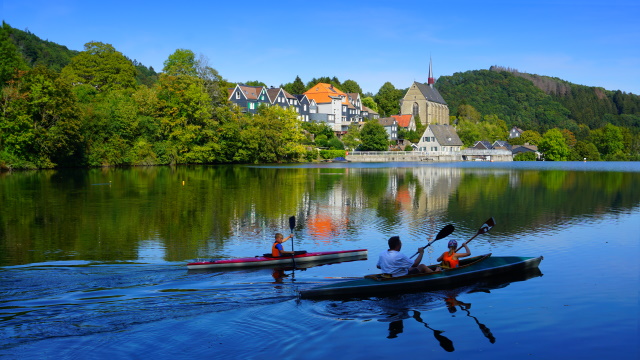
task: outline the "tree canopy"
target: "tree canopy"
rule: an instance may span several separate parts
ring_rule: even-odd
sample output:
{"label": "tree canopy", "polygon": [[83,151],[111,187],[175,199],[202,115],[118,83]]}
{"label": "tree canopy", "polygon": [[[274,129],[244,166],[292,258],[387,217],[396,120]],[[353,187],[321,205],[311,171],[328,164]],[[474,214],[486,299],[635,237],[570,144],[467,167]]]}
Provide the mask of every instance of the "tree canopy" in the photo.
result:
{"label": "tree canopy", "polygon": [[384,127],[376,121],[367,121],[360,132],[360,139],[361,143],[359,149],[359,150],[364,151],[384,151],[388,149],[388,134]]}
{"label": "tree canopy", "polygon": [[123,54],[115,50],[112,45],[99,42],[90,42],[85,44],[85,49],[72,59],[70,63],[62,69],[61,76],[68,84],[77,85],[89,85],[100,91],[104,91],[126,89],[132,88],[136,86],[136,70],[132,62],[126,58]]}

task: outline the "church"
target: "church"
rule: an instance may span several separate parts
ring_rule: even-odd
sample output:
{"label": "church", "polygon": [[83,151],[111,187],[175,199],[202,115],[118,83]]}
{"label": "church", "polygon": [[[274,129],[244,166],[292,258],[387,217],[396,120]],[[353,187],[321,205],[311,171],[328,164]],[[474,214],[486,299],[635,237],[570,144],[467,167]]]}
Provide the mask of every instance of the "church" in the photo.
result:
{"label": "church", "polygon": [[417,121],[418,118],[423,127],[432,124],[445,125],[449,125],[449,110],[448,106],[436,88],[433,86],[435,82],[432,71],[432,64],[430,59],[429,70],[429,75],[427,83],[414,82],[405,95],[400,101],[400,114],[412,114]]}

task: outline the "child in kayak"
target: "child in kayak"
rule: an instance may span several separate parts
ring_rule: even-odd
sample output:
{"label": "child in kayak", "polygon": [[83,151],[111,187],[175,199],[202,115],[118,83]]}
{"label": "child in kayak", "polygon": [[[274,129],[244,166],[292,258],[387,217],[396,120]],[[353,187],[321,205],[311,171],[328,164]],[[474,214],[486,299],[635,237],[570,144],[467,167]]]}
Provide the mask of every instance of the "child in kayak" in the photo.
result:
{"label": "child in kayak", "polygon": [[430,273],[434,271],[425,265],[420,263],[424,254],[424,247],[417,248],[419,254],[415,261],[413,261],[404,254],[400,253],[402,243],[399,236],[392,236],[388,241],[389,249],[384,251],[381,253],[377,264],[377,268],[381,269],[385,274],[389,274],[393,277],[402,276],[410,274],[425,273]]}
{"label": "child in kayak", "polygon": [[448,244],[449,250],[441,255],[437,260],[438,261],[443,263],[443,265],[449,268],[454,268],[458,267],[460,258],[471,256],[471,252],[465,242],[463,245],[466,251],[465,253],[456,253],[457,245],[457,240],[450,240]]}
{"label": "child in kayak", "polygon": [[279,257],[285,255],[292,255],[295,253],[292,251],[284,251],[282,244],[284,242],[292,238],[293,238],[293,234],[289,235],[287,238],[283,238],[283,235],[280,233],[276,233],[275,236],[275,240],[272,246],[272,251],[271,255],[274,257]]}

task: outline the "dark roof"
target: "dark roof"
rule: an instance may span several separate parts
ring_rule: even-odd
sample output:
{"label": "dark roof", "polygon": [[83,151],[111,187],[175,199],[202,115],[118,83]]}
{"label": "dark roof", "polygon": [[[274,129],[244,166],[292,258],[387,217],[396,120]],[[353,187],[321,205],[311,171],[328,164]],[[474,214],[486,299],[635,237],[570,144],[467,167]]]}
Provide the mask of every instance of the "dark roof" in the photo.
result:
{"label": "dark roof", "polygon": [[415,82],[416,85],[420,91],[425,97],[428,101],[442,104],[446,105],[446,103],[436,88],[424,83]]}
{"label": "dark roof", "polygon": [[376,120],[383,126],[390,126],[396,123],[396,119],[392,117],[388,117],[384,118],[380,118]]}
{"label": "dark roof", "polygon": [[535,145],[522,145],[520,146],[514,146],[512,149],[512,154],[516,155],[515,154],[527,152],[537,152],[538,150],[537,146]]}
{"label": "dark roof", "polygon": [[429,127],[436,138],[440,146],[462,146],[463,144],[453,126],[447,125],[440,125],[431,124]]}
{"label": "dark roof", "polygon": [[490,142],[486,140],[481,140],[483,141],[477,141],[474,145],[473,147],[477,149],[492,149],[493,147]]}
{"label": "dark roof", "polygon": [[512,146],[507,142],[509,141],[504,141],[496,140],[492,145],[493,149],[497,149],[502,148],[507,150],[511,150],[512,148]]}

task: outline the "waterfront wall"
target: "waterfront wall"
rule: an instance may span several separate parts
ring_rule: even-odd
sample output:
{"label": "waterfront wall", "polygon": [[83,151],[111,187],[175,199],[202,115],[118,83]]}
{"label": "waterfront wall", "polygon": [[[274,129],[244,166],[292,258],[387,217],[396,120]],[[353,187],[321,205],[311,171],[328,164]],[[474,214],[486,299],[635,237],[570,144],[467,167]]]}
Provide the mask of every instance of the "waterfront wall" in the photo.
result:
{"label": "waterfront wall", "polygon": [[402,162],[421,161],[444,162],[471,161],[513,161],[513,156],[511,152],[507,150],[462,150],[454,152],[444,152],[428,151],[424,152],[418,151],[405,152],[401,151],[382,151],[378,152],[372,151],[363,151],[351,152],[346,155],[346,159],[353,162]]}

